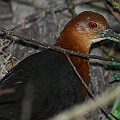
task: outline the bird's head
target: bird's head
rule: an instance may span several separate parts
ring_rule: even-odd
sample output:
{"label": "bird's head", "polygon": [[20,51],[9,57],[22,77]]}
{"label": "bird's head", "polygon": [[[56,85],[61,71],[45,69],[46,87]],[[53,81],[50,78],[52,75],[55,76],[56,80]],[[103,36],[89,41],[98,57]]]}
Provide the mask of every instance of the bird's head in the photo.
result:
{"label": "bird's head", "polygon": [[[109,25],[107,21],[103,16],[98,13],[97,13],[90,11],[86,11],[79,14],[71,20],[68,23],[64,28],[57,40],[55,45],[59,46],[66,49],[71,50],[75,52],[82,52],[80,53],[88,54],[91,44],[102,40],[106,39],[107,36],[110,36],[109,39],[113,38],[112,37],[116,38],[119,36],[109,29]],[[89,64],[87,59],[85,59],[75,56],[70,56],[71,60],[82,78],[87,85],[88,85],[89,81]],[[83,101],[87,92],[84,86],[83,86],[80,81],[80,85],[82,90]],[[116,40],[117,42],[117,39],[113,39]]]}
{"label": "bird's head", "polygon": [[116,37],[114,33],[109,29],[109,25],[107,21],[101,14],[90,11],[85,11],[79,14],[71,20],[68,23],[64,28],[57,40],[56,45],[57,45],[66,49],[72,50],[77,52],[88,53],[90,48],[91,44],[105,39],[107,36]]}

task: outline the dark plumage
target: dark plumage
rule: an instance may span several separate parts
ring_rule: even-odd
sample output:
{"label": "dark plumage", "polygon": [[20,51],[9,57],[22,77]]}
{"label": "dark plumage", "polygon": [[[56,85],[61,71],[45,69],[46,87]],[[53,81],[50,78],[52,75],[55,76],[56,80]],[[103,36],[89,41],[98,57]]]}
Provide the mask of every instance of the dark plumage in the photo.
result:
{"label": "dark plumage", "polygon": [[75,104],[81,102],[81,90],[76,76],[75,73],[68,62],[61,57],[57,55],[55,51],[50,50],[46,50],[35,54],[28,57],[22,61],[11,71],[2,79],[0,87],[2,89],[11,88],[15,88],[15,93],[3,95],[0,96],[0,116],[7,118],[18,120],[20,119],[21,112],[22,102],[27,84],[30,82],[32,83],[33,99],[33,106],[32,117],[35,119],[39,118],[40,119],[44,119],[48,118],[53,115],[58,113],[58,112]]}

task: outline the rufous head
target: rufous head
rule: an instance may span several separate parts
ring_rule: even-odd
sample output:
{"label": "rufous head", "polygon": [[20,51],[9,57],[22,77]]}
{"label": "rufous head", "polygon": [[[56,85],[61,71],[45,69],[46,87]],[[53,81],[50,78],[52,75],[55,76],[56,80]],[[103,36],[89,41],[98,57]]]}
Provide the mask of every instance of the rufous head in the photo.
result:
{"label": "rufous head", "polygon": [[[101,40],[104,40],[107,35],[113,37],[111,36],[116,37],[116,36],[117,35],[112,33],[114,32],[109,29],[109,25],[105,18],[103,16],[98,13],[97,13],[90,11],[86,11],[81,13],[68,22],[68,23],[64,28],[57,40],[55,45],[59,46],[66,49],[71,50],[75,52],[79,52],[87,54],[89,51],[90,47],[92,43],[97,42]],[[88,85],[89,81],[89,65],[88,60],[80,57],[70,55],[70,58],[80,75],[86,84]],[[82,99],[84,100],[85,97],[87,92],[84,86],[83,86],[80,81],[80,84],[82,92]]]}
{"label": "rufous head", "polygon": [[54,45],[57,45],[63,48],[78,52],[87,53],[89,52],[90,47],[92,43],[97,42],[101,40],[106,39],[102,36],[104,33],[104,31],[109,29],[109,25],[107,21],[101,14],[90,11],[85,11],[79,14],[71,20],[68,23],[64,28],[57,40],[56,44]]}

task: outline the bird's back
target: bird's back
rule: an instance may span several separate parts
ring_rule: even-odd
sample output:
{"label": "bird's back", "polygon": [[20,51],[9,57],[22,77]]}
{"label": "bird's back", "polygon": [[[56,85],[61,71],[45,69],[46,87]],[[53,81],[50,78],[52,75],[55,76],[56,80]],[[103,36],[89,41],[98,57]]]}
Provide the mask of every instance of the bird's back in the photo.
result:
{"label": "bird's back", "polygon": [[[77,103],[81,102],[81,90],[75,73],[70,65],[67,60],[65,60],[61,57],[54,51],[50,50],[46,50],[35,54],[28,57],[22,61],[14,68],[2,79],[0,83],[0,87],[1,89],[14,88],[15,92],[11,94],[5,94],[0,96],[0,117],[3,117],[11,119],[18,120],[21,118],[22,110],[23,110],[22,105],[23,105],[25,96],[27,96],[27,101],[31,100],[32,102],[32,115],[31,115],[34,120],[41,119],[46,119],[71,106]],[[26,95],[27,91],[31,91],[31,95]],[[31,84],[31,87],[27,86]]]}

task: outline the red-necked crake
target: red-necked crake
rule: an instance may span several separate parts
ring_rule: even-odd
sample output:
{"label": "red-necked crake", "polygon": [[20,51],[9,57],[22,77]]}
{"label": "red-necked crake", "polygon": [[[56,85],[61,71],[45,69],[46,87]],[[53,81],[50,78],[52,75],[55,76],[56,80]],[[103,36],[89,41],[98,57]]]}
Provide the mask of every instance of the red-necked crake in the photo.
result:
{"label": "red-necked crake", "polygon": [[[67,60],[60,56],[63,53],[58,53],[49,49],[32,55],[28,57],[23,60],[16,66],[1,80],[0,85],[0,89],[14,88],[16,92],[9,94],[4,94],[0,96],[0,115],[1,119],[4,118],[12,120],[17,120],[21,119],[22,107],[24,99],[26,89],[28,89],[28,84],[31,83],[32,87],[32,92],[33,98],[30,97],[29,99],[32,99],[31,112],[31,120],[43,120],[55,115],[61,111],[83,101],[85,97],[87,92],[84,86],[79,82],[78,78],[73,69]],[[80,53],[88,54],[91,44],[105,39],[103,36],[111,33],[107,22],[105,18],[101,15],[97,13],[90,11],[86,11],[81,13],[68,22],[68,23],[64,28],[57,40],[55,45],[70,50],[77,52],[82,52]],[[70,58],[80,75],[88,86],[89,80],[89,68],[88,59],[70,55]]]}

